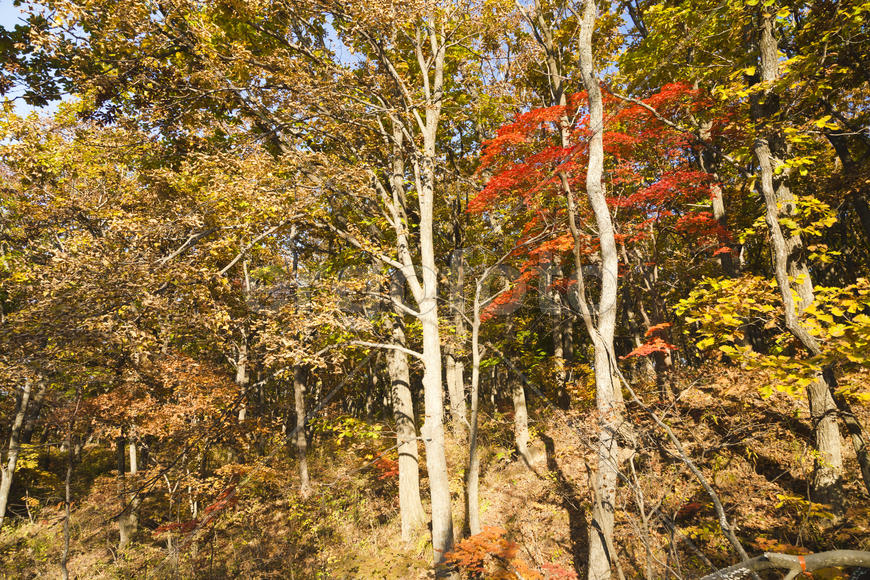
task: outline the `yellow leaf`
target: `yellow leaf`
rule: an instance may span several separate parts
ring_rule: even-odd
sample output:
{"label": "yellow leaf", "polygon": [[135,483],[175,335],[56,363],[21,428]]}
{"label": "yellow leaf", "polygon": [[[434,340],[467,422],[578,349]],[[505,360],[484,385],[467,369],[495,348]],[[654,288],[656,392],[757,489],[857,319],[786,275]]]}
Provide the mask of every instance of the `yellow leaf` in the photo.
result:
{"label": "yellow leaf", "polygon": [[838,337],[842,336],[845,333],[846,327],[845,325],[838,324],[829,328],[829,332],[831,336]]}
{"label": "yellow leaf", "polygon": [[821,118],[814,121],[814,124],[819,128],[824,128],[827,122],[831,119],[831,115],[825,115],[825,116]]}

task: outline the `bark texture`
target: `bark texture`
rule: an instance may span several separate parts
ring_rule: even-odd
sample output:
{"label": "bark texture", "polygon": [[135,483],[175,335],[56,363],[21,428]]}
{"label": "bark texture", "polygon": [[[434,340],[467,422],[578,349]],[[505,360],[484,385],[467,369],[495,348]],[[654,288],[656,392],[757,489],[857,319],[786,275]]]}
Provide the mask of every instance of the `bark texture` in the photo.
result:
{"label": "bark texture", "polygon": [[248,361],[248,346],[247,333],[243,330],[241,339],[238,346],[236,365],[236,375],[235,380],[240,392],[241,402],[238,414],[238,421],[241,423],[245,421],[247,412],[247,392],[249,384]]}
{"label": "bark texture", "polygon": [[522,382],[511,377],[510,382],[510,388],[514,412],[514,436],[516,448],[519,454],[529,466],[533,463],[529,453],[529,445],[530,437],[529,433],[528,414],[525,392]]}
{"label": "bark texture", "polygon": [[426,459],[430,485],[433,552],[434,564],[439,566],[453,546],[454,538],[450,490],[445,450],[445,438],[443,420],[444,407],[442,383],[441,344],[438,317],[438,279],[435,255],[433,216],[435,196],[437,130],[440,121],[444,83],[444,62],[447,39],[437,31],[439,24],[433,21],[426,35],[431,53],[431,66],[422,56],[425,48],[423,33],[418,30],[417,45],[418,59],[424,72],[425,116],[421,128],[423,145],[419,161],[415,161],[420,222],[419,235],[422,286],[418,304],[422,331],[424,375],[423,380],[425,421],[420,431],[426,448]]}
{"label": "bark texture", "polygon": [[[390,351],[387,365],[391,383],[391,397],[396,428],[398,451],[399,487],[399,497],[402,539],[407,542],[412,539],[416,531],[424,525],[425,517],[420,494],[419,479],[419,459],[416,426],[410,382],[410,373],[407,354],[397,349]],[[405,332],[401,320],[402,313],[398,310],[392,324],[392,338],[395,345],[406,348]],[[402,296],[401,288],[402,282],[396,275],[391,282],[391,295],[395,298],[401,300]]]}
{"label": "bark texture", "polygon": [[13,421],[9,442],[6,461],[4,465],[0,466],[0,530],[4,522],[14,474],[20,452],[21,442],[20,438],[32,391],[32,384],[30,379],[26,377]]}
{"label": "bark texture", "polygon": [[471,414],[469,440],[469,456],[465,479],[466,491],[466,513],[469,532],[473,535],[481,532],[479,501],[479,482],[480,462],[478,448],[478,417],[481,355],[479,341],[480,317],[480,300],[481,284],[478,280],[475,289],[475,294],[473,306],[473,314],[471,334],[472,364],[471,389]]}
{"label": "bark texture", "polygon": [[[602,272],[597,324],[592,329],[588,313],[585,317],[593,341],[596,390],[596,404],[599,417],[599,432],[597,468],[592,478],[593,502],[589,532],[588,579],[593,580],[605,580],[609,578],[617,555],[611,552],[614,526],[614,505],[617,482],[618,456],[617,434],[621,420],[618,403],[621,398],[621,389],[618,381],[614,380],[615,362],[613,345],[617,308],[618,272],[618,257],[613,226],[602,182],[604,153],[603,148],[603,101],[593,63],[592,36],[597,18],[597,7],[594,0],[586,0],[582,14],[579,42],[580,71],[588,96],[591,133],[588,150],[588,164],[586,180],[587,197],[594,214],[599,236]],[[576,212],[569,208],[572,233],[575,239],[575,260],[577,256],[579,238],[576,222]],[[578,262],[578,292],[585,289],[582,279],[582,268]],[[578,301],[585,305],[585,290]]]}
{"label": "bark texture", "polygon": [[[596,387],[596,403],[600,424],[597,468],[593,476],[593,508],[589,531],[589,549],[588,576],[595,580],[609,578],[615,555],[611,553],[614,518],[614,502],[617,480],[618,432],[627,431],[622,424],[623,397],[619,383],[614,377],[615,361],[613,342],[616,318],[618,259],[613,226],[602,183],[603,165],[603,102],[598,80],[594,72],[592,46],[592,35],[597,17],[597,6],[593,0],[587,0],[582,13],[578,47],[582,82],[588,93],[591,132],[586,181],[587,196],[594,215],[600,239],[600,254],[602,269],[601,292],[598,307],[598,315],[596,321],[586,301],[586,296],[577,206],[567,175],[563,171],[558,175],[562,192],[566,199],[569,226],[574,240],[573,252],[575,264],[577,307],[593,343]],[[533,12],[520,8],[535,31],[535,38],[545,51],[548,76],[553,104],[565,106],[567,102],[560,57],[551,26],[545,21],[540,5],[535,1]],[[566,111],[561,121],[561,143],[563,148],[571,147],[570,124]],[[564,333],[562,333],[561,348],[564,355]]]}
{"label": "bark texture", "polygon": [[[421,247],[423,255],[423,298],[419,304],[421,310],[420,319],[422,326],[424,375],[423,380],[425,418],[421,431],[425,446],[432,504],[432,525],[434,560],[437,566],[444,560],[444,555],[453,547],[453,530],[451,500],[445,450],[445,441],[443,419],[444,405],[441,378],[441,351],[437,300],[437,276],[435,272],[434,247],[432,225],[432,193],[430,189],[429,199],[421,199]],[[429,175],[434,179],[434,171]]]}
{"label": "bark texture", "polygon": [[[807,347],[816,342],[800,319],[801,315],[814,300],[812,280],[803,252],[802,241],[798,233],[783,231],[779,219],[794,216],[796,212],[794,198],[788,184],[790,169],[783,165],[783,158],[787,153],[782,136],[773,127],[762,125],[753,145],[754,154],[760,170],[759,186],[765,202],[765,216],[770,236],[772,262],[785,312],[786,327]],[[823,374],[819,373],[807,389],[812,419],[815,445],[817,455],[813,479],[814,501],[832,504],[836,511],[842,511],[842,451],[832,386]],[[773,16],[765,11],[760,15],[758,46],[760,54],[760,74],[765,87],[752,104],[753,119],[762,123],[772,120],[779,111],[778,97],[768,86],[778,79],[778,48],[773,29]]]}
{"label": "bark texture", "polygon": [[130,474],[136,474],[138,470],[138,457],[136,444],[132,441],[129,445]]}
{"label": "bark texture", "polygon": [[465,394],[464,371],[464,365],[459,355],[460,347],[464,339],[465,332],[463,299],[464,275],[464,264],[460,247],[462,242],[461,229],[459,223],[460,208],[456,207],[454,213],[454,244],[455,248],[451,262],[451,281],[449,301],[451,308],[455,335],[447,348],[446,359],[446,379],[450,404],[452,428],[456,434],[464,437],[468,421]]}

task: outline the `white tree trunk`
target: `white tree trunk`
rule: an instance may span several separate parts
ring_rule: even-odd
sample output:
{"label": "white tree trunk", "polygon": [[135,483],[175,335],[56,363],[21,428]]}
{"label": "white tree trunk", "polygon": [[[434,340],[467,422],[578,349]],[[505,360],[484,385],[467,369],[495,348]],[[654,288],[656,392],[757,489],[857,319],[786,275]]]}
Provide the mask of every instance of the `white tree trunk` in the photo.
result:
{"label": "white tree trunk", "polygon": [[471,345],[472,351],[471,404],[471,414],[469,440],[469,459],[466,471],[466,514],[470,533],[474,535],[481,532],[479,501],[479,480],[480,462],[478,448],[478,419],[480,368],[481,356],[479,342],[480,312],[480,281],[476,285],[473,312]]}
{"label": "white tree trunk", "polygon": [[531,467],[532,461],[529,452],[529,441],[530,439],[528,421],[528,414],[524,387],[521,381],[511,378],[510,383],[511,396],[514,410],[514,437],[517,450],[522,459]]}
{"label": "white tree trunk", "polygon": [[451,346],[445,356],[445,375],[447,386],[447,391],[449,400],[451,427],[453,432],[461,437],[465,435],[465,426],[467,421],[466,412],[466,406],[464,392],[464,368],[462,363],[458,361],[455,352],[455,347]]}
{"label": "white tree trunk", "polygon": [[[552,286],[556,279],[562,277],[563,273],[560,265],[555,265],[548,273],[546,280],[547,287],[541,290],[546,293],[552,330],[553,358],[556,369],[556,381],[557,403],[560,408],[567,410],[570,406],[570,397],[568,391],[568,378],[567,365],[573,351],[573,340],[571,319],[565,315],[570,313],[564,305],[557,289]],[[562,141],[567,145],[567,134]]]}
{"label": "white tree trunk", "polygon": [[441,563],[453,544],[453,529],[451,500],[446,460],[443,415],[444,411],[443,392],[441,384],[441,349],[438,323],[437,292],[431,219],[431,203],[421,199],[421,223],[420,234],[423,253],[423,289],[425,296],[420,303],[422,329],[424,374],[423,379],[425,419],[420,431],[425,445],[431,497],[433,551],[436,565]]}
{"label": "white tree trunk", "polygon": [[[427,22],[414,31],[414,52],[422,82],[422,100],[420,108],[405,102],[404,109],[407,114],[401,119],[398,112],[390,115],[394,133],[381,132],[383,137],[394,144],[391,185],[393,195],[388,195],[383,187],[377,183],[396,233],[397,260],[381,257],[382,261],[400,270],[410,288],[417,306],[416,318],[421,322],[424,405],[424,422],[419,430],[425,446],[431,499],[433,558],[435,566],[439,568],[453,545],[453,529],[451,500],[445,450],[444,415],[444,395],[442,381],[442,357],[438,313],[438,277],[435,255],[433,220],[435,193],[437,131],[440,120],[444,88],[444,65],[448,40],[444,24],[434,10],[420,16]],[[415,262],[410,248],[409,221],[405,215],[403,149],[403,141],[413,152],[410,156],[419,211],[419,262]],[[388,57],[381,55],[381,61],[402,92],[407,95],[406,79],[397,71]],[[420,136],[420,141],[409,137]]]}
{"label": "white tree trunk", "polygon": [[307,441],[305,431],[305,406],[304,397],[306,372],[302,365],[295,365],[293,379],[294,389],[294,399],[296,418],[295,435],[294,440],[297,456],[300,479],[300,492],[305,498],[310,494],[310,484],[307,460]]}
{"label": "white tree trunk", "polygon": [[25,378],[24,385],[19,404],[14,417],[8,446],[6,462],[0,468],[0,530],[4,521],[10,492],[18,457],[20,453],[20,436],[31,395],[31,382],[29,378]]}
{"label": "white tree trunk", "polygon": [[[419,478],[419,459],[416,426],[410,382],[410,373],[407,354],[399,350],[392,350],[388,356],[388,370],[391,382],[391,394],[398,446],[399,496],[402,540],[408,541],[412,540],[417,530],[423,526],[425,516],[420,495]],[[394,344],[406,348],[405,334],[401,321],[402,314],[397,308],[396,317],[393,321],[392,336]],[[394,277],[390,287],[394,298],[402,300],[401,281]]]}
{"label": "white tree trunk", "polygon": [[[426,100],[425,121],[421,127],[423,142],[417,173],[419,214],[420,218],[419,235],[422,287],[418,304],[422,329],[424,375],[423,379],[425,420],[420,432],[425,445],[431,497],[433,557],[436,568],[444,561],[446,553],[452,549],[454,540],[451,500],[446,459],[443,418],[444,406],[441,378],[441,346],[438,315],[438,279],[434,244],[433,213],[435,197],[435,174],[437,130],[439,124],[443,91],[443,73],[446,39],[437,33],[438,23],[433,21],[427,33],[431,48],[432,79],[424,65],[424,89]],[[422,55],[422,40],[419,36],[418,55]]]}
{"label": "white tree trunk", "polygon": [[240,390],[241,403],[238,414],[238,420],[241,424],[245,421],[247,412],[247,392],[249,383],[248,364],[248,344],[247,335],[243,328],[242,333],[242,337],[239,343],[238,348],[236,364],[236,374],[235,381]]}
{"label": "white tree trunk", "polygon": [[130,441],[129,448],[130,474],[136,474],[138,471],[138,458],[136,444]]}
{"label": "white tree trunk", "polygon": [[[613,226],[602,183],[604,154],[603,149],[603,102],[598,80],[594,72],[592,45],[592,37],[597,17],[597,8],[594,0],[586,0],[582,15],[579,46],[581,76],[588,95],[591,133],[586,181],[587,196],[595,218],[599,235],[602,270],[597,326],[591,333],[593,342],[597,408],[599,424],[598,461],[597,469],[593,477],[593,503],[589,532],[588,579],[593,580],[605,580],[611,578],[611,567],[617,556],[611,552],[614,523],[614,507],[617,483],[618,445],[616,434],[620,427],[621,415],[617,404],[622,399],[620,383],[614,377],[616,364],[613,347],[617,307],[618,271],[618,257]],[[582,266],[578,263],[578,292],[581,288]],[[572,232],[577,240],[576,224],[572,215]],[[585,304],[585,293],[579,298]]]}

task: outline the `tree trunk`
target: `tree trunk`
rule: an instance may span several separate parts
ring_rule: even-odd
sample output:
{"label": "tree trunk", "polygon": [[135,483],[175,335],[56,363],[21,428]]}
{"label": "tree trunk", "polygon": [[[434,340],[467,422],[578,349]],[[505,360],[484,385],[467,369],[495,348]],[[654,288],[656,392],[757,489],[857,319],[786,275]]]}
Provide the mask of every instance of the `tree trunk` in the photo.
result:
{"label": "tree trunk", "polygon": [[[614,232],[602,182],[604,153],[603,148],[603,100],[593,65],[592,36],[597,17],[597,7],[594,0],[586,0],[582,15],[579,43],[580,68],[583,82],[588,94],[591,132],[586,183],[587,194],[598,228],[602,269],[601,288],[596,329],[589,328],[593,341],[596,390],[596,404],[599,418],[598,466],[593,478],[593,502],[589,532],[588,579],[603,580],[611,578],[611,565],[615,563],[616,555],[611,552],[614,524],[614,505],[617,485],[618,445],[616,434],[620,427],[621,415],[617,406],[621,396],[621,387],[618,380],[614,380],[615,362],[613,346],[617,308],[618,270],[618,258]],[[575,242],[575,260],[578,256],[576,216],[570,207],[570,219]],[[586,287],[582,284],[582,266],[578,263],[578,292]],[[582,304],[586,302],[585,291],[579,297]]]}
{"label": "tree trunk", "polygon": [[73,468],[74,452],[70,433],[67,439],[67,460],[64,490],[64,514],[63,537],[63,549],[61,557],[61,571],[63,580],[69,580],[69,573],[67,564],[69,558],[70,536],[70,516],[71,494],[71,480]]}
{"label": "tree trunk", "polygon": [[732,578],[745,578],[756,572],[773,569],[789,570],[783,577],[789,579],[803,576],[812,578],[812,572],[822,569],[840,567],[855,568],[851,578],[861,578],[861,568],[870,567],[870,552],[866,552],[847,550],[836,550],[802,556],[768,552],[739,564],[730,567],[717,570],[712,573],[701,578],[700,580],[716,580]]}
{"label": "tree trunk", "polygon": [[528,423],[528,416],[525,393],[522,382],[514,378],[510,378],[510,388],[514,411],[514,434],[515,444],[518,452],[527,465],[531,466],[532,462],[529,453],[529,443],[530,437]]}
{"label": "tree trunk", "polygon": [[859,169],[850,152],[847,137],[841,134],[827,132],[826,136],[831,143],[841,163],[843,176],[846,180],[853,182],[857,190],[848,196],[849,203],[855,211],[863,232],[865,245],[870,246],[870,209],[865,196],[868,189],[865,182],[861,183],[856,178],[859,174]]}
{"label": "tree trunk", "polygon": [[0,467],[0,530],[4,521],[10,492],[18,457],[20,453],[20,436],[30,399],[32,386],[29,378],[25,378],[24,385],[12,425],[9,442],[6,463]]}
{"label": "tree trunk", "polygon": [[[452,427],[455,433],[463,437],[466,433],[465,427],[467,423],[464,378],[464,367],[457,354],[464,337],[463,303],[464,267],[461,251],[457,246],[462,243],[458,224],[454,223],[454,243],[457,247],[453,254],[453,258],[451,262],[451,286],[449,299],[455,332],[455,336],[447,348],[446,361],[446,377],[450,407]],[[454,216],[455,223],[460,218]]]}
{"label": "tree trunk", "polygon": [[[464,297],[463,293],[465,284],[465,264],[461,246],[462,242],[461,229],[459,222],[460,217],[457,217],[455,226],[456,232],[455,236],[459,254],[456,265],[457,276],[453,294],[453,317],[456,334],[455,341],[460,347],[464,343],[466,334],[464,316],[465,312]],[[456,392],[455,416],[459,417],[463,425],[467,427],[467,409],[465,393],[464,372],[464,364],[461,358],[456,357],[454,368],[454,384]],[[459,200],[457,195],[457,212],[461,217],[464,213],[459,205]]]}
{"label": "tree trunk", "polygon": [[[784,234],[779,222],[781,217],[793,217],[795,213],[794,198],[788,186],[789,170],[774,153],[784,141],[774,128],[762,127],[754,142],[754,153],[760,169],[759,186],[765,202],[767,223],[770,235],[773,266],[784,308],[787,328],[807,347],[814,341],[799,317],[814,300],[813,287],[808,267],[802,253],[802,240],[797,233]],[[810,405],[817,456],[813,479],[814,501],[832,504],[835,511],[842,512],[842,467],[841,442],[831,385],[820,372],[807,390]],[[773,32],[773,17],[766,12],[761,15],[759,46],[761,77],[762,82],[771,83],[778,78],[778,47]],[[752,114],[755,121],[763,121],[774,115],[778,109],[778,96],[767,90],[761,96],[753,99]],[[795,302],[792,292],[798,297],[799,302]],[[777,174],[777,167],[783,170]]]}
{"label": "tree trunk", "polygon": [[[119,481],[120,497],[122,510],[118,517],[119,531],[119,549],[123,549],[130,543],[138,528],[138,509],[140,502],[140,496],[135,491],[129,498],[126,484],[125,437],[119,437],[116,441],[116,451],[117,467],[119,474]],[[131,447],[130,455],[131,459],[131,474],[136,472],[133,471],[134,447]]]}
{"label": "tree trunk", "polygon": [[131,541],[137,530],[138,524],[138,518],[136,513],[128,506],[124,506],[124,512],[118,517],[119,527],[119,549],[125,548]]}
{"label": "tree trunk", "polygon": [[563,355],[567,364],[570,364],[574,359],[574,322],[572,318],[568,317],[563,317],[562,327],[563,351]]}
{"label": "tree trunk", "polygon": [[[619,248],[627,270],[623,304],[624,315],[632,334],[633,348],[639,347],[644,343],[647,330],[652,326],[644,305],[643,288],[635,278],[635,268],[631,267],[629,257],[624,245]],[[633,367],[634,375],[643,382],[655,381],[661,391],[661,379],[658,375],[656,365],[650,356],[633,357]],[[643,259],[639,257],[638,261],[642,267]]]}
{"label": "tree trunk", "polygon": [[375,402],[378,395],[381,391],[380,384],[380,379],[378,371],[376,367],[377,357],[374,359],[369,359],[368,365],[369,369],[368,372],[370,383],[369,388],[366,390],[364,406],[366,421],[370,423],[374,422]]}
{"label": "tree trunk", "polygon": [[[723,229],[727,232],[727,214],[724,199],[724,193],[720,183],[718,171],[718,162],[716,154],[710,142],[712,138],[712,122],[706,122],[700,128],[699,136],[705,143],[710,143],[711,146],[702,147],[698,157],[700,161],[701,169],[712,176],[711,195],[711,207],[714,218]],[[735,277],[737,273],[732,254],[731,252],[718,254],[720,265],[724,273],[730,277]],[[730,241],[720,236],[719,243],[730,248]]]}
{"label": "tree trunk", "polygon": [[131,475],[138,473],[138,463],[137,448],[135,442],[130,441],[129,446],[129,450],[130,472]]}
{"label": "tree trunk", "polygon": [[552,329],[553,361],[556,368],[556,382],[557,404],[561,409],[566,410],[570,407],[570,398],[567,387],[568,375],[566,364],[573,354],[573,339],[572,324],[570,318],[566,317],[566,310],[564,306],[558,289],[553,286],[557,278],[562,278],[562,267],[554,262],[553,267],[548,268],[545,279],[546,287],[541,289],[542,295],[546,297],[545,313],[550,314],[549,318]]}
{"label": "tree trunk", "polygon": [[245,421],[247,412],[247,392],[249,384],[248,361],[248,341],[246,333],[243,328],[241,338],[238,347],[236,366],[236,375],[235,380],[240,392],[241,403],[238,414],[238,420],[240,424]]}
{"label": "tree trunk", "polygon": [[304,498],[310,494],[310,484],[307,460],[307,441],[305,431],[305,427],[306,415],[304,397],[306,371],[302,365],[295,365],[293,379],[294,389],[294,398],[296,418],[295,435],[294,440],[296,449],[299,468],[300,482],[300,492]]}
{"label": "tree trunk", "polygon": [[445,377],[447,385],[447,391],[449,400],[451,427],[455,433],[461,437],[464,437],[467,420],[465,412],[464,381],[464,371],[462,363],[457,360],[456,353],[456,349],[454,345],[447,346],[448,351],[445,356]]}
{"label": "tree trunk", "polygon": [[[419,268],[415,268],[410,251],[407,216],[405,212],[403,131],[399,121],[393,119],[393,133],[390,137],[393,147],[390,187],[392,200],[387,202],[394,214],[393,224],[397,238],[398,266],[411,288],[417,307],[416,316],[422,326],[422,344],[424,419],[420,432],[425,448],[431,503],[431,528],[434,565],[439,568],[453,545],[453,527],[451,501],[445,451],[444,415],[444,396],[442,382],[442,365],[438,313],[438,277],[435,256],[433,218],[435,187],[436,140],[443,92],[444,38],[439,39],[435,27],[424,31],[418,30],[416,51],[421,69],[424,73],[425,121],[416,124],[422,135],[422,147],[411,156],[419,211],[419,241],[420,257]],[[426,49],[424,35],[429,39],[434,54],[428,64],[421,56]]]}
{"label": "tree trunk", "polygon": [[[419,240],[422,275],[422,291],[418,302],[422,331],[424,375],[423,380],[425,419],[421,431],[425,446],[431,498],[433,556],[436,567],[441,567],[446,553],[452,550],[454,539],[451,500],[446,459],[443,419],[444,407],[441,379],[441,347],[438,314],[438,278],[434,242],[433,213],[435,197],[435,175],[437,131],[440,119],[444,82],[445,38],[438,38],[437,23],[433,22],[426,33],[433,53],[431,57],[432,77],[429,81],[429,71],[424,68],[427,80],[424,87],[426,100],[425,120],[421,127],[423,144],[418,169]],[[421,54],[425,48],[420,37],[416,53]]]}
{"label": "tree trunk", "polygon": [[562,322],[562,313],[560,305],[554,308],[555,312],[550,318],[552,330],[553,354],[553,361],[556,367],[556,372],[557,390],[560,407],[565,409],[564,400],[565,396],[563,395],[567,381],[567,376],[564,346],[565,342],[563,334],[564,326]]}
{"label": "tree trunk", "polygon": [[866,185],[862,187],[862,191],[856,192],[850,197],[859,219],[865,239],[865,244],[870,245],[870,207],[865,196]]}
{"label": "tree trunk", "polygon": [[[435,565],[441,564],[453,545],[453,530],[451,500],[446,460],[443,418],[444,407],[441,380],[441,361],[437,303],[435,298],[437,290],[437,281],[434,268],[434,250],[432,241],[431,208],[424,210],[420,214],[429,213],[429,227],[424,229],[421,225],[421,244],[424,249],[424,270],[423,274],[425,298],[420,302],[423,343],[423,357],[424,373],[423,380],[425,419],[420,431],[425,445],[431,497],[433,547]],[[421,199],[421,206],[425,205]]]}
{"label": "tree trunk", "polygon": [[465,479],[466,491],[466,515],[468,528],[471,536],[481,532],[479,501],[479,480],[480,462],[478,448],[478,415],[481,353],[479,343],[480,311],[480,299],[481,281],[479,280],[476,285],[473,310],[471,346],[472,350],[471,405],[471,416],[469,440],[469,456]]}
{"label": "tree trunk", "polygon": [[[401,521],[401,531],[403,542],[412,540],[417,530],[422,527],[425,521],[425,515],[421,500],[419,482],[419,459],[416,427],[412,395],[410,387],[410,374],[407,353],[393,349],[388,356],[388,371],[391,382],[391,396],[397,437],[399,480],[399,498]],[[402,314],[397,308],[396,317],[392,319],[392,336],[394,344],[406,348],[406,340],[403,325],[401,321]],[[391,294],[397,299],[402,300],[402,281],[394,275],[390,288]]]}
{"label": "tree trunk", "polygon": [[45,396],[48,390],[48,380],[39,380],[38,389],[31,399],[24,419],[24,423],[21,431],[20,440],[21,444],[30,444],[44,403]]}
{"label": "tree trunk", "polygon": [[[865,487],[870,494],[870,450],[868,450],[866,441],[862,427],[852,411],[851,406],[841,393],[837,393],[834,388],[834,399],[841,417],[850,435],[856,454]],[[829,368],[825,373],[828,384],[835,385],[835,378],[833,375],[833,370]]]}
{"label": "tree trunk", "polygon": [[[397,260],[380,258],[386,263],[402,272],[416,302],[415,315],[421,324],[422,344],[424,419],[420,431],[425,447],[431,502],[433,562],[436,568],[441,569],[446,555],[453,547],[453,529],[451,500],[445,450],[443,369],[438,312],[438,274],[435,256],[433,217],[436,189],[436,169],[438,134],[444,91],[444,69],[448,38],[445,31],[445,23],[437,20],[445,15],[431,9],[421,16],[424,21],[414,32],[414,52],[422,79],[420,107],[409,111],[410,103],[404,103],[408,116],[400,118],[398,113],[389,115],[394,130],[390,135],[385,129],[381,134],[393,147],[390,187],[392,192],[391,196],[375,176],[375,183],[390,214],[389,218],[396,233]],[[409,221],[406,213],[404,151],[403,145],[415,149],[408,157],[412,163],[414,184],[417,193],[419,262],[415,263],[410,247]],[[388,72],[398,84],[404,86],[404,82],[390,62],[385,62]],[[419,139],[406,139],[402,136],[414,133]]]}

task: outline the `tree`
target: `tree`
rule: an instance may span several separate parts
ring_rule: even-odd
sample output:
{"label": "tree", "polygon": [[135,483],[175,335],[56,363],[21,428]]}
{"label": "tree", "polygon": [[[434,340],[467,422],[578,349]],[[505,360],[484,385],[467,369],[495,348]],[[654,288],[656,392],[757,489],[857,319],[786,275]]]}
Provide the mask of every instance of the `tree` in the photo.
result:
{"label": "tree", "polygon": [[[770,234],[772,262],[784,309],[786,326],[802,345],[816,356],[822,352],[816,341],[799,319],[802,313],[815,302],[812,278],[803,254],[803,243],[798,233],[784,234],[781,224],[783,218],[793,217],[795,210],[794,199],[788,184],[790,169],[784,166],[775,177],[775,170],[783,164],[784,151],[773,152],[784,139],[775,130],[763,132],[756,136],[753,150],[760,169],[760,188],[764,198],[766,210],[765,217]],[[833,396],[835,386],[832,372],[829,368],[826,373],[818,373],[808,390],[814,428],[816,449],[819,453],[814,480],[814,489],[822,501],[831,503],[841,511],[841,475],[842,469],[841,444]],[[773,14],[762,10],[759,24],[760,82],[774,84],[778,76],[778,51],[773,29]],[[778,102],[775,93],[763,88],[761,93],[753,104],[753,118],[760,122],[777,113]],[[856,448],[866,485],[870,486],[870,474],[866,448],[862,434],[857,433]]]}
{"label": "tree", "polygon": [[[66,93],[54,116],[17,116],[8,102],[0,122],[0,419],[4,450],[0,476],[0,518],[30,525],[4,527],[4,572],[49,575],[48,567],[18,547],[42,545],[53,513],[65,522],[64,544],[48,542],[65,575],[350,575],[381,576],[420,566],[417,537],[431,510],[432,560],[439,575],[461,570],[507,577],[577,577],[564,563],[593,578],[695,574],[724,565],[721,536],[752,567],[747,547],[781,550],[796,522],[809,549],[859,548],[866,497],[837,491],[853,482],[851,454],[839,450],[838,420],[843,419],[868,482],[870,465],[863,433],[870,324],[867,166],[866,0],[789,3],[632,0],[622,5],[554,0],[279,1],[270,3],[33,0],[24,6],[26,23],[0,34],[0,92],[38,104]],[[100,520],[125,558],[70,557],[106,541]],[[457,484],[464,476],[468,539],[453,530]],[[381,538],[401,533],[403,556],[384,559]],[[545,534],[515,515],[532,511],[550,519]],[[836,512],[851,515],[829,534]],[[758,489],[776,500],[748,502]],[[811,428],[801,425],[808,396]],[[813,485],[801,481],[813,463]]]}

